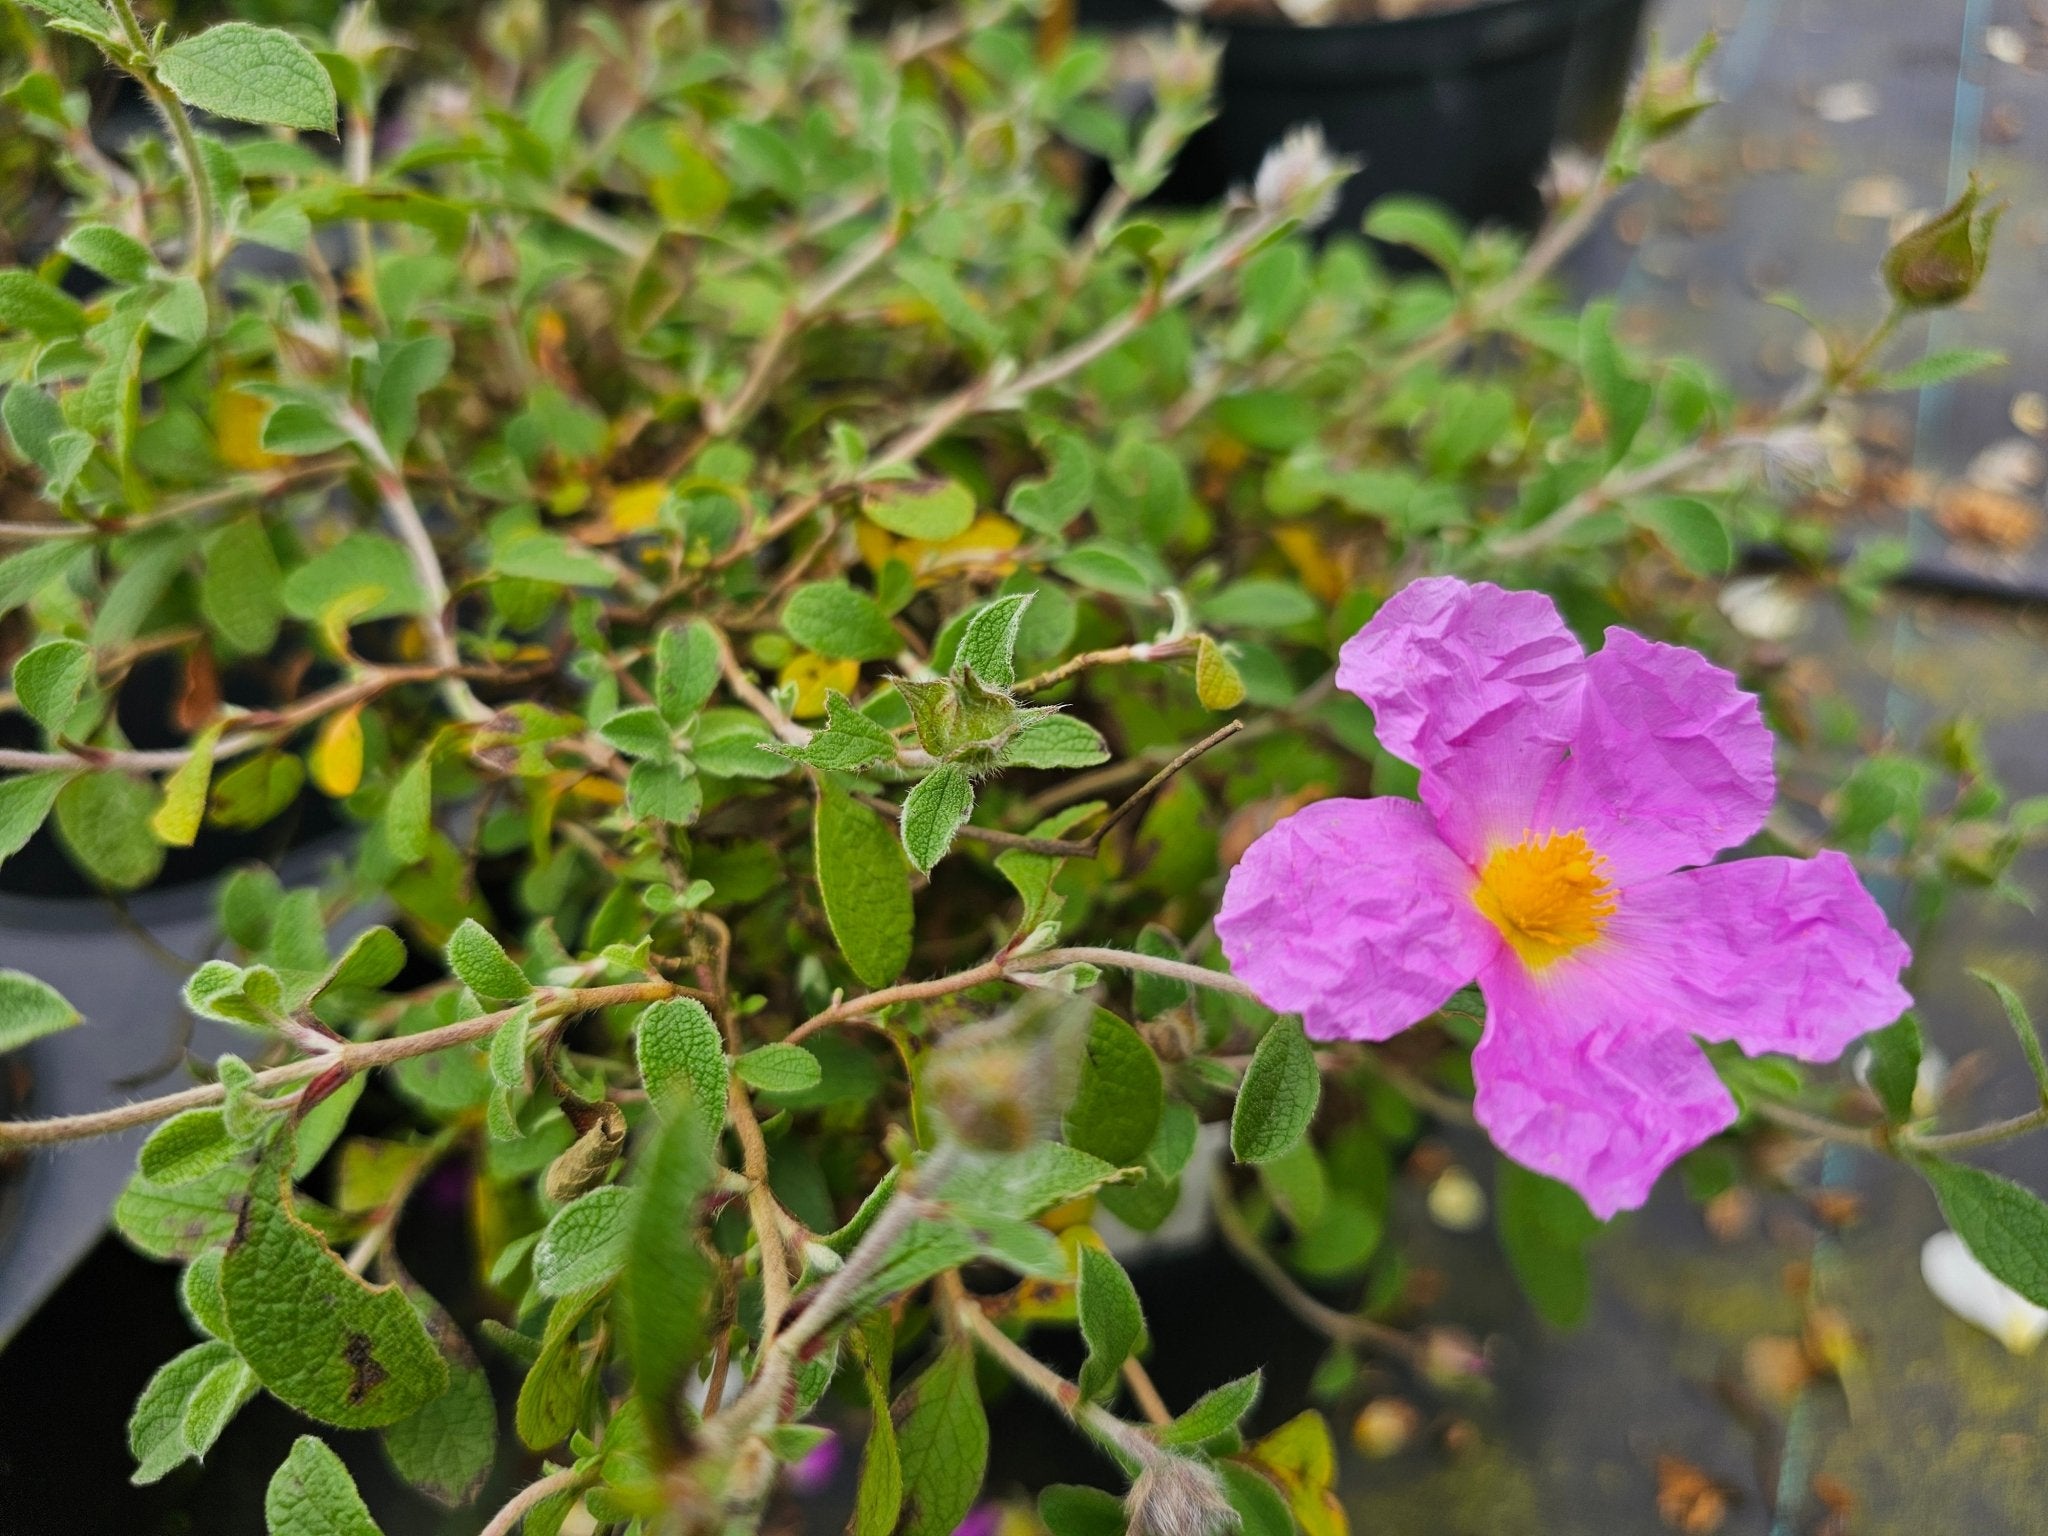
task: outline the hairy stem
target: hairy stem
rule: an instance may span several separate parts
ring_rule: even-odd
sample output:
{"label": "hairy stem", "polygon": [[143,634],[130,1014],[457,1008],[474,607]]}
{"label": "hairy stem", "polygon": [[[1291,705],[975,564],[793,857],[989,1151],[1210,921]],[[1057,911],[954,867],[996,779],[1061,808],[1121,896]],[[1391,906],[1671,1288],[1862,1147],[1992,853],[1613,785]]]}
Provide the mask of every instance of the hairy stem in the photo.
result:
{"label": "hairy stem", "polygon": [[516,1493],[498,1510],[481,1530],[478,1536],[508,1536],[519,1526],[525,1515],[537,1505],[555,1494],[577,1487],[581,1474],[571,1468],[561,1470],[530,1483]]}

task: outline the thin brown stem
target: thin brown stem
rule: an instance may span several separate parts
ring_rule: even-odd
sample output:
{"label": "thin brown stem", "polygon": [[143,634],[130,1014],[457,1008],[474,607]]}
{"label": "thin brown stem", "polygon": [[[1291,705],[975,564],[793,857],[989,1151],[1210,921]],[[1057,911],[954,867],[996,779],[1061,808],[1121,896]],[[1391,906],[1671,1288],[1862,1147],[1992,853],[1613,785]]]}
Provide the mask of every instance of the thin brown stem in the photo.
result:
{"label": "thin brown stem", "polygon": [[551,1496],[578,1486],[581,1476],[574,1468],[557,1471],[526,1485],[495,1513],[480,1532],[478,1536],[510,1536],[518,1527],[528,1512]]}
{"label": "thin brown stem", "polygon": [[[337,1066],[351,1074],[484,1039],[520,1010],[509,1008],[415,1034],[345,1043],[322,1055],[304,1058],[256,1073],[251,1086],[260,1091],[301,1083]],[[27,1120],[0,1121],[0,1148],[46,1145],[90,1138],[160,1121],[185,1110],[218,1104],[225,1097],[220,1084],[215,1083],[91,1113]],[[666,981],[656,981],[580,989],[544,988],[535,1003],[535,1019],[556,1018],[623,1004],[655,1001],[678,994],[679,989]]]}

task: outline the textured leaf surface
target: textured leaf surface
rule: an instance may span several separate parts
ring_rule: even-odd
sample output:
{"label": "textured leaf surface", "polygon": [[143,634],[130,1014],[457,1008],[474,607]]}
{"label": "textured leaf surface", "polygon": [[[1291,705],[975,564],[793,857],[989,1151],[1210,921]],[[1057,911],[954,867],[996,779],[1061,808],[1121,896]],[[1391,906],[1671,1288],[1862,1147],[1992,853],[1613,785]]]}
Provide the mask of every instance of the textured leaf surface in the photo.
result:
{"label": "textured leaf surface", "polygon": [[448,1370],[411,1305],[396,1286],[370,1286],[341,1262],[318,1232],[299,1219],[290,1208],[285,1168],[275,1151],[259,1167],[222,1265],[222,1295],[236,1347],[272,1394],[310,1416],[343,1427],[376,1427],[404,1418],[447,1388]]}
{"label": "textured leaf surface", "polygon": [[1583,1319],[1590,1301],[1590,1273],[1584,1249],[1601,1225],[1573,1189],[1503,1158],[1498,1162],[1494,1193],[1496,1224],[1502,1247],[1521,1286],[1540,1315],[1557,1328],[1570,1328]]}
{"label": "textured leaf surface", "polygon": [[751,1086],[767,1092],[788,1093],[800,1092],[817,1085],[822,1080],[822,1069],[818,1059],[802,1046],[778,1042],[760,1046],[736,1058],[733,1063],[734,1071]]}
{"label": "textured leaf surface", "polygon": [[66,724],[86,684],[93,676],[93,652],[81,642],[69,638],[44,641],[23,654],[13,666],[12,683],[20,706],[48,731],[55,734]]}
{"label": "textured leaf surface", "polygon": [[157,71],[164,84],[186,104],[225,118],[333,133],[336,115],[336,93],[327,72],[309,50],[284,31],[231,21],[179,41],[157,56]]}
{"label": "textured leaf surface", "polygon": [[609,1282],[618,1272],[625,1259],[632,1218],[633,1192],[625,1186],[609,1185],[590,1191],[555,1213],[534,1252],[533,1269],[536,1286],[546,1296],[561,1297]]}
{"label": "textured leaf surface", "polygon": [[190,1347],[161,1366],[152,1376],[137,1401],[128,1424],[128,1446],[138,1465],[130,1480],[139,1486],[156,1482],[190,1455],[183,1436],[183,1419],[194,1393],[218,1366],[236,1361],[232,1347],[216,1339]]}
{"label": "textured leaf surface", "polygon": [[1231,1124],[1232,1153],[1240,1162],[1257,1164],[1287,1152],[1306,1132],[1319,1102],[1321,1082],[1314,1055],[1297,1017],[1287,1016],[1277,1019],[1260,1041],[1240,1086]]}
{"label": "textured leaf surface", "polygon": [[812,583],[798,588],[786,603],[780,620],[785,631],[807,649],[828,657],[862,661],[883,659],[895,654],[905,643],[875,600],[842,581]]}
{"label": "textured leaf surface", "polygon": [[1171,1423],[1158,1430],[1158,1437],[1164,1445],[1196,1445],[1234,1428],[1257,1401],[1263,1384],[1262,1370],[1254,1372],[1224,1384],[1206,1393]]}
{"label": "textured leaf surface", "polygon": [[240,1150],[227,1134],[222,1111],[211,1106],[186,1111],[162,1123],[146,1140],[137,1159],[141,1176],[159,1185],[177,1185],[201,1178],[229,1164]]}
{"label": "textured leaf surface", "polygon": [[693,1112],[711,1140],[724,1128],[730,1074],[720,1031],[704,1006],[692,998],[671,998],[650,1005],[639,1017],[635,1037],[636,1061],[650,1102],[659,1105],[681,1089],[689,1094]]}
{"label": "textured leaf surface", "polygon": [[666,1413],[685,1369],[702,1353],[707,1333],[707,1312],[715,1278],[712,1263],[696,1239],[696,1208],[714,1173],[712,1131],[696,1117],[679,1117],[663,1127],[641,1158],[619,1291],[624,1306],[623,1339],[640,1395],[652,1414]]}
{"label": "textured leaf surface", "polygon": [[450,937],[447,947],[447,956],[451,969],[479,998],[513,1000],[525,997],[533,990],[530,983],[493,936],[472,918],[465,918]]}
{"label": "textured leaf surface", "polygon": [[914,912],[908,872],[898,841],[880,815],[830,785],[821,788],[814,827],[816,868],[827,918],[838,946],[858,978],[871,989],[894,983],[909,960],[914,936]]}
{"label": "textured leaf surface", "polygon": [[959,828],[971,816],[975,802],[974,787],[966,772],[956,764],[944,763],[914,785],[904,802],[900,815],[901,839],[913,865],[921,872],[929,872],[951,847]]}
{"label": "textured leaf surface", "polygon": [[2048,1306],[2048,1207],[2035,1194],[2012,1181],[1968,1165],[1923,1158],[1916,1164],[1933,1189],[1949,1225],[1991,1274],[2037,1306]]}
{"label": "textured leaf surface", "polygon": [[1091,1020],[1077,1093],[1065,1116],[1065,1140],[1071,1145],[1117,1167],[1134,1166],[1142,1160],[1158,1127],[1164,1101],[1163,1078],[1157,1057],[1136,1030],[1114,1014],[1098,1009]]}
{"label": "textured leaf surface", "polygon": [[494,1463],[498,1433],[497,1414],[489,1383],[469,1343],[451,1317],[424,1291],[408,1286],[408,1293],[450,1373],[448,1389],[409,1416],[386,1427],[382,1434],[385,1451],[395,1470],[415,1489],[443,1507],[454,1508],[469,1504],[481,1489]]}
{"label": "textured leaf surface", "polygon": [[15,1049],[34,1040],[68,1028],[80,1022],[80,1015],[62,995],[40,979],[19,971],[0,969],[0,1052]]}
{"label": "textured leaf surface", "polygon": [[265,1517],[268,1536],[382,1536],[339,1456],[319,1439],[304,1435],[295,1442],[287,1458],[274,1475],[265,1494]]}
{"label": "textured leaf surface", "polygon": [[1084,1395],[1101,1401],[1114,1394],[1124,1362],[1136,1353],[1144,1337],[1143,1313],[1134,1286],[1118,1261],[1104,1249],[1084,1245],[1079,1254],[1077,1303],[1081,1332],[1089,1350],[1077,1381]]}
{"label": "textured leaf surface", "polygon": [[900,1453],[904,1495],[900,1536],[950,1536],[971,1506],[981,1487],[988,1456],[988,1425],[977,1386],[973,1351],[963,1344],[948,1345],[920,1377],[897,1399],[892,1412]]}

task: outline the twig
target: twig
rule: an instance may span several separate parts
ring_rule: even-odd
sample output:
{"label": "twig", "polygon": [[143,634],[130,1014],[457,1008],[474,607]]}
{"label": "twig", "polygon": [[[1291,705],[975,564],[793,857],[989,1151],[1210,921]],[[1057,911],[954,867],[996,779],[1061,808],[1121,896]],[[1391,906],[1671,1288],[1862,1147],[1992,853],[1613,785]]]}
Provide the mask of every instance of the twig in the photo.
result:
{"label": "twig", "polygon": [[[521,1010],[509,1008],[415,1034],[344,1043],[323,1055],[307,1057],[256,1073],[251,1081],[257,1091],[300,1083],[337,1067],[350,1074],[481,1040]],[[0,1148],[47,1145],[104,1135],[159,1121],[186,1110],[220,1103],[224,1096],[221,1084],[213,1083],[150,1099],[83,1114],[27,1120],[0,1121]],[[535,1019],[555,1018],[634,1002],[651,1002],[679,994],[683,989],[662,980],[583,989],[543,988],[535,1002]]]}
{"label": "twig", "polygon": [[1226,1244],[1295,1317],[1335,1341],[1378,1349],[1412,1365],[1422,1363],[1422,1348],[1415,1339],[1385,1324],[1335,1309],[1309,1295],[1265,1249],[1238,1212],[1224,1180],[1213,1181],[1212,1205],[1219,1232]]}
{"label": "twig", "polygon": [[578,1486],[581,1475],[573,1467],[555,1472],[526,1485],[496,1512],[478,1536],[508,1536],[519,1526],[525,1515],[537,1505],[553,1495]]}
{"label": "twig", "polygon": [[1193,654],[1197,644],[1192,638],[1155,642],[1143,642],[1082,653],[1047,671],[1017,683],[1010,690],[1016,696],[1028,696],[1052,688],[1085,670],[1095,667],[1170,660]]}
{"label": "twig", "polygon": [[1944,1155],[1986,1147],[2026,1134],[2048,1125],[2048,1106],[2021,1115],[1962,1131],[1911,1135],[1901,1139],[1908,1150]]}

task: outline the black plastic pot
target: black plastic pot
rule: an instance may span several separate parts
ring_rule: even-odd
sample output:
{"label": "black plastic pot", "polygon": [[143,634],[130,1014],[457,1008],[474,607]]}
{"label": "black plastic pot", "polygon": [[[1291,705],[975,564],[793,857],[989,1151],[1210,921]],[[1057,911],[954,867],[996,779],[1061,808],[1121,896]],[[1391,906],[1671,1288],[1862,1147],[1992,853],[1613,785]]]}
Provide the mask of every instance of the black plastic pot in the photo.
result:
{"label": "black plastic pot", "polygon": [[[1224,45],[1218,88],[1218,116],[1188,143],[1160,195],[1162,202],[1196,204],[1212,201],[1234,186],[1249,186],[1266,151],[1297,124],[1320,123],[1332,148],[1364,163],[1345,188],[1333,229],[1353,229],[1369,204],[1389,194],[1420,195],[1438,202],[1467,221],[1533,230],[1544,212],[1538,185],[1555,147],[1597,148],[1615,127],[1636,49],[1645,0],[1488,0],[1463,9],[1396,20],[1315,27],[1223,21],[1203,23]],[[1170,25],[1177,15],[1159,0],[1081,0],[1081,24],[1114,29]]]}

